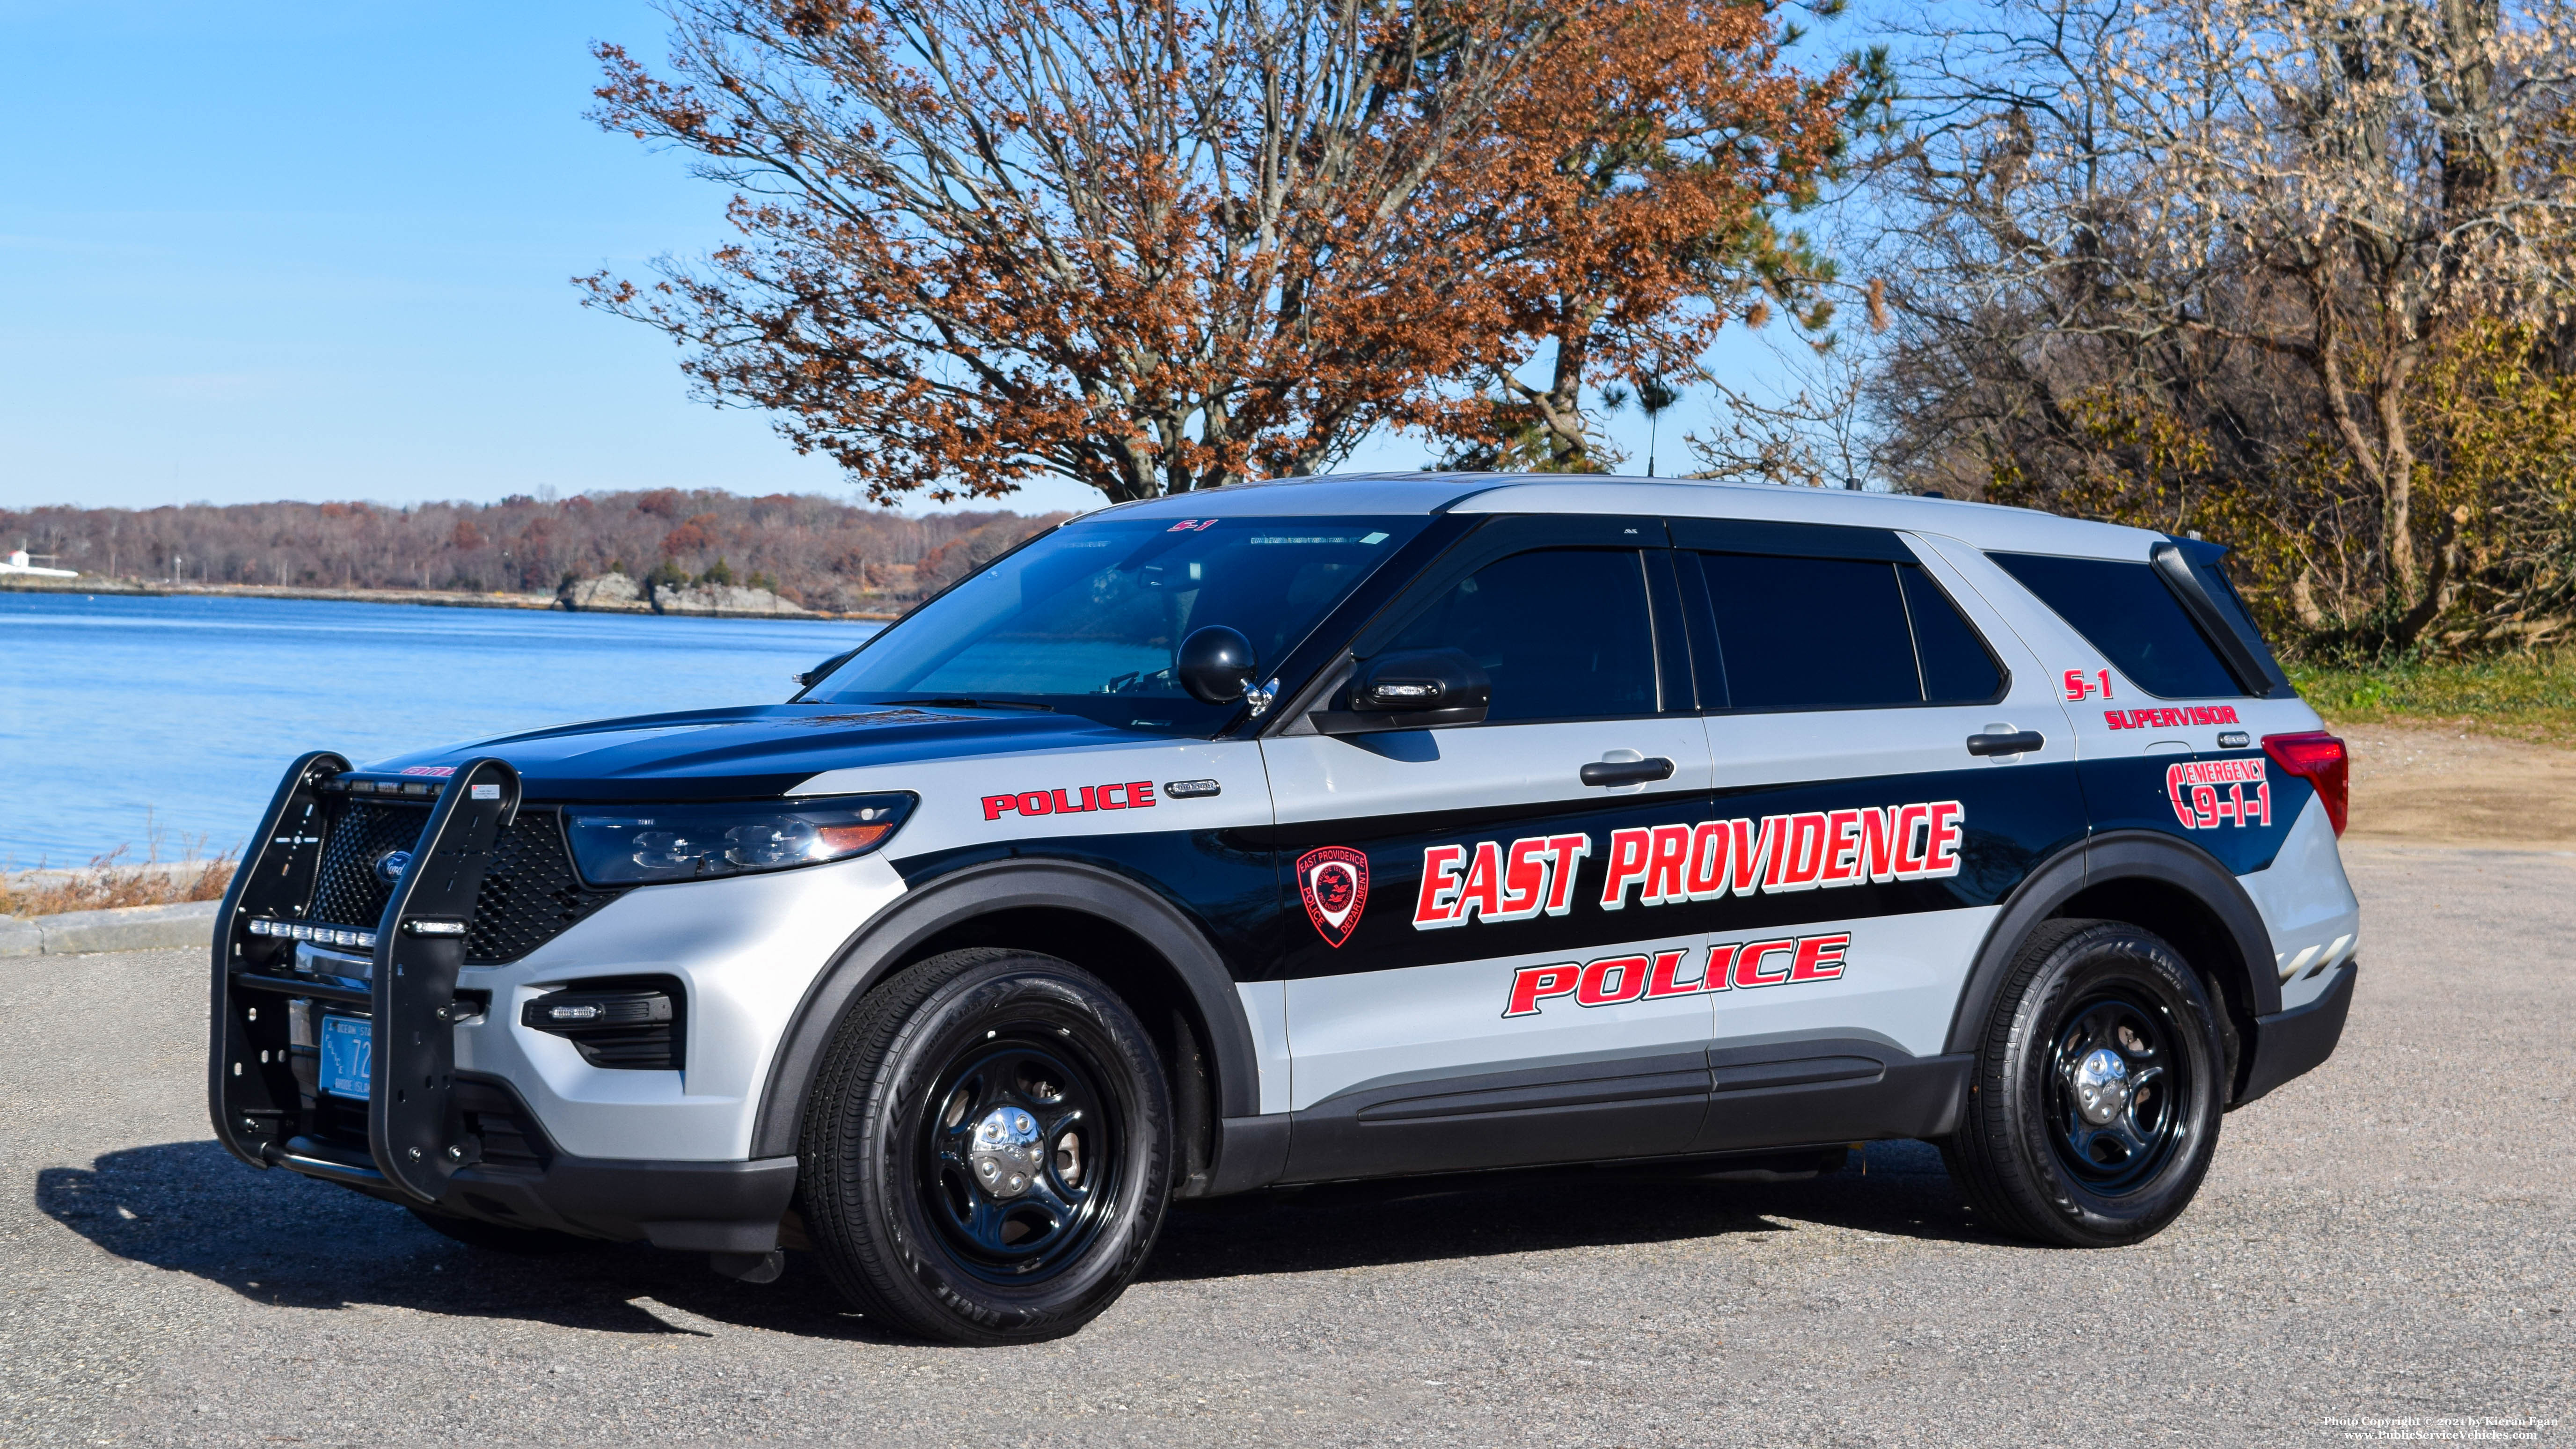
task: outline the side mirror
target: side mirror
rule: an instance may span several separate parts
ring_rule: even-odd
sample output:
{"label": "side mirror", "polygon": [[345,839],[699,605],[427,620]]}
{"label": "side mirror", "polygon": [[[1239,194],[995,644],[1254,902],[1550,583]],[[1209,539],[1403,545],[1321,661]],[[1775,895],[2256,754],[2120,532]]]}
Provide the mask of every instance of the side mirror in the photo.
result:
{"label": "side mirror", "polygon": [[808,670],[790,676],[803,689],[820,681],[859,652],[859,648],[852,648],[828,659]]}
{"label": "side mirror", "polygon": [[1389,653],[1358,664],[1349,687],[1350,711],[1317,713],[1310,716],[1321,733],[1343,735],[1481,723],[1487,716],[1491,693],[1490,678],[1472,657],[1454,647]]}
{"label": "side mirror", "polygon": [[1192,697],[1209,704],[1222,705],[1242,700],[1257,671],[1252,643],[1241,632],[1226,626],[1206,626],[1192,632],[1183,640],[1175,660],[1174,676]]}

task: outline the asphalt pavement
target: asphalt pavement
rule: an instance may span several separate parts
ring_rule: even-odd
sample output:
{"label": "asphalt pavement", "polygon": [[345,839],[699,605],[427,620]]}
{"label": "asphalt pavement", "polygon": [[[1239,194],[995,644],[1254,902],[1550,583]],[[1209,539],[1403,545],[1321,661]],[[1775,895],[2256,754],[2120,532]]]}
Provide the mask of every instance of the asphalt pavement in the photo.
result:
{"label": "asphalt pavement", "polygon": [[0,1443],[381,1445],[828,1442],[860,1444],[2193,1444],[2576,1439],[2576,1202],[2570,1183],[2576,1030],[2576,855],[2357,845],[2348,851],[2365,910],[2362,981],[2342,1049],[2324,1068],[2226,1119],[2213,1176],[2181,1222],[2144,1246],[2100,1253],[2037,1249],[1994,1237],[1960,1206],[1929,1147],[1879,1143],[1838,1175],[1797,1184],[1722,1184],[1582,1171],[1292,1191],[1176,1209],[1145,1276],[1107,1316],[1074,1338],[1022,1350],[955,1350],[899,1339],[845,1310],[807,1262],[768,1287],[716,1279],[694,1258],[618,1246],[529,1260],[464,1249],[389,1207],[318,1182],[240,1167],[210,1142],[203,1109],[203,964],[197,952],[0,959]]}

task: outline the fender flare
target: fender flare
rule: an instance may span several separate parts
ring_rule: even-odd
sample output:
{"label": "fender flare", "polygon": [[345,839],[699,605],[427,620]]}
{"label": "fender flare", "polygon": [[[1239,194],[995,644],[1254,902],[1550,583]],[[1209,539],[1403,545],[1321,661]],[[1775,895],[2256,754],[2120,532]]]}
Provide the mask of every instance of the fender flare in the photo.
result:
{"label": "fender flare", "polygon": [[773,1054],[756,1115],[749,1155],[753,1158],[795,1155],[804,1105],[832,1037],[851,1005],[932,937],[976,917],[1012,909],[1049,908],[1088,914],[1140,937],[1172,964],[1208,1029],[1206,1048],[1214,1071],[1218,1117],[1252,1116],[1258,1112],[1258,1067],[1253,1035],[1225,961],[1194,923],[1163,897],[1112,871],[1076,862],[1005,860],[962,868],[911,891],[859,929],[809,987]]}
{"label": "fender flare", "polygon": [[[2144,879],[2176,887],[2201,902],[2215,915],[2238,949],[2251,1014],[2257,1017],[2280,1011],[2279,983],[2267,968],[2274,958],[2267,927],[2237,878],[2207,852],[2188,842],[2151,830],[2110,831],[2065,849],[2030,872],[2006,900],[1975,957],[1947,1037],[1947,1052],[1973,1053],[2004,978],[2030,931],[2084,889],[2123,879]],[[2249,1060],[2254,1044],[2248,1040],[2243,1050]]]}

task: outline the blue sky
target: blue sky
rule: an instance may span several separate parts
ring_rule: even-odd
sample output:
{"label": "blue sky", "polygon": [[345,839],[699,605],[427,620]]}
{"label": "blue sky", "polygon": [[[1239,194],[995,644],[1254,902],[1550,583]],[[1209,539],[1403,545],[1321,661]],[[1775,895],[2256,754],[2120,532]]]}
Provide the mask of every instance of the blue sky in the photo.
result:
{"label": "blue sky", "polygon": [[[669,486],[851,494],[828,463],[794,455],[759,415],[689,403],[672,346],[644,327],[581,309],[568,278],[603,267],[640,274],[656,254],[698,252],[723,241],[721,189],[687,176],[684,162],[584,121],[595,68],[586,47],[603,38],[658,58],[666,23],[649,5],[611,0],[422,4],[148,3],[144,0],[0,1],[0,321],[0,501],[128,506],[277,499],[495,499],[507,493]],[[1689,399],[1664,417],[1663,471],[1680,463],[1679,432],[1705,420],[1706,402]],[[1020,509],[1096,506],[1096,494],[1052,483],[1020,494]],[[1425,449],[1389,438],[1352,466],[1415,466]],[[1644,471],[1644,425],[1631,413],[1615,429]]]}

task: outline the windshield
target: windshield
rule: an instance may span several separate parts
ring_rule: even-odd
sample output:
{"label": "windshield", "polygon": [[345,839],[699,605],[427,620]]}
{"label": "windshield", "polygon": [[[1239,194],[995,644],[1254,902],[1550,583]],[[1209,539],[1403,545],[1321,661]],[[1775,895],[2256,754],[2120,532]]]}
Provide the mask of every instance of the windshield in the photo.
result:
{"label": "windshield", "polygon": [[1259,670],[1270,671],[1356,585],[1431,521],[1418,516],[1345,518],[1105,519],[1073,523],[998,561],[874,639],[805,695],[809,700],[858,703],[935,699],[1041,704],[1124,727],[1180,733],[1212,733],[1236,707],[1206,705],[1190,697],[1171,674],[1178,646],[1193,630],[1212,625],[1231,626],[1251,640]]}

